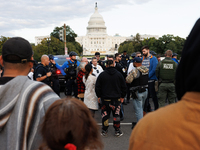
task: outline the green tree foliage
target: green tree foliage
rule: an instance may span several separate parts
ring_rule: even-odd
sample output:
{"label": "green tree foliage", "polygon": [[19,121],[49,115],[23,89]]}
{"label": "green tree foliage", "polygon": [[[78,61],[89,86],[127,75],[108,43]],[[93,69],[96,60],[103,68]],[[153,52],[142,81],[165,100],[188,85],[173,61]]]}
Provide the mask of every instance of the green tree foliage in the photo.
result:
{"label": "green tree foliage", "polygon": [[[41,56],[44,54],[60,55],[64,55],[65,52],[64,47],[64,42],[59,40],[59,30],[63,29],[63,27],[55,27],[53,31],[50,35],[51,35],[51,38],[49,39],[44,39],[41,43],[36,46],[32,45],[32,46],[34,53],[34,59],[38,61],[40,61]],[[68,49],[68,53],[72,51],[75,51],[79,56],[82,52],[82,47],[79,43],[75,41],[75,37],[77,37],[77,34],[68,26],[66,26],[66,46]]]}
{"label": "green tree foliage", "polygon": [[[75,41],[75,39],[77,36],[77,34],[70,28],[71,27],[67,25],[66,28],[66,37],[67,47],[69,52],[72,51],[74,51],[78,53],[79,54],[83,53],[82,52],[82,47],[79,43]],[[58,39],[59,39],[59,31],[65,27],[63,26],[61,27],[54,27],[56,28],[52,31],[50,35]],[[72,46],[73,45],[75,46]]]}
{"label": "green tree foliage", "polygon": [[119,48],[118,50],[121,54],[123,51],[127,51],[127,55],[128,53],[129,55],[133,53],[134,52],[140,51],[142,46],[142,41],[141,41],[139,33],[137,33],[135,37],[132,38],[134,39],[127,41],[123,41],[125,42],[121,43]]}
{"label": "green tree foliage", "polygon": [[125,49],[129,55],[134,52],[141,51],[142,46],[147,45],[149,46],[150,50],[150,51],[154,51],[158,54],[164,54],[166,50],[171,50],[176,53],[180,56],[185,42],[185,39],[183,38],[177,37],[179,36],[174,37],[174,36],[169,34],[165,35],[164,35],[158,39],[154,38],[154,37],[141,40],[139,33],[137,33],[135,37],[131,40],[127,41],[125,41],[122,43],[121,43],[119,48],[118,50],[121,54]]}
{"label": "green tree foliage", "polygon": [[3,44],[10,38],[2,36],[1,36],[0,39],[0,55],[2,54],[2,50]]}
{"label": "green tree foliage", "polygon": [[158,39],[159,45],[159,50],[158,50],[160,54],[164,54],[166,50],[172,50],[174,52],[179,54],[180,56],[181,54],[181,52],[183,48],[185,41],[185,39],[183,38],[177,37],[179,36],[174,37],[173,35],[167,34],[168,35],[164,35]]}
{"label": "green tree foliage", "polygon": [[[70,26],[67,25],[66,28],[66,41],[69,42],[75,42],[75,37],[76,39],[77,35],[70,27]],[[63,26],[61,27],[55,27],[53,31],[53,33],[52,31],[50,35],[58,39],[59,39],[59,31],[63,29],[65,27]]]}
{"label": "green tree foliage", "polygon": [[42,40],[41,44],[39,44],[36,46],[32,45],[32,46],[34,53],[34,59],[38,61],[40,61],[41,56],[45,54],[60,55],[64,55],[64,46],[63,42],[62,42],[58,39],[52,36],[50,37],[52,38],[48,39],[46,38]]}

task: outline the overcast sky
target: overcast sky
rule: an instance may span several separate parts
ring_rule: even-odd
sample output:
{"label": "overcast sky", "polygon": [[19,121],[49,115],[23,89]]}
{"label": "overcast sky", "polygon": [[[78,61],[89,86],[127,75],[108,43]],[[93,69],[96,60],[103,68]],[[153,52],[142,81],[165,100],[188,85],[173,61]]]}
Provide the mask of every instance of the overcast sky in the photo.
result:
{"label": "overcast sky", "polygon": [[97,1],[91,0],[23,0],[7,0],[5,1],[1,0],[0,9],[0,35],[8,37],[19,36],[26,38],[30,43],[35,43],[35,36],[44,36],[50,34],[56,26],[61,26],[65,23],[71,27],[78,36],[82,36],[86,35],[86,28],[91,15],[94,13],[95,3],[96,1],[98,4],[98,11],[103,17],[107,30],[108,35],[114,35],[117,33],[124,37],[137,34],[135,33],[156,35],[161,36],[165,34],[173,34],[174,36],[187,37],[196,20],[200,17],[200,0],[101,0]]}

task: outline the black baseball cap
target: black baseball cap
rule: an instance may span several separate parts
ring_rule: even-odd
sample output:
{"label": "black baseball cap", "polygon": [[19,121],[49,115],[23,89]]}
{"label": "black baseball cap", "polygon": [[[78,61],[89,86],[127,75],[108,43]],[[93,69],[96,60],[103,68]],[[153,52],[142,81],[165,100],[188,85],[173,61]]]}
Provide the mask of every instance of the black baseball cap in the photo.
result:
{"label": "black baseball cap", "polygon": [[133,62],[140,63],[142,63],[142,59],[138,57],[135,57],[133,60]]}
{"label": "black baseball cap", "polygon": [[[3,44],[2,53],[3,60],[6,62],[15,63],[17,63],[34,62],[31,58],[33,54],[32,48],[29,42],[23,38],[19,37],[14,37],[9,39]],[[17,57],[9,57],[7,56],[12,56],[10,55],[15,56]]]}

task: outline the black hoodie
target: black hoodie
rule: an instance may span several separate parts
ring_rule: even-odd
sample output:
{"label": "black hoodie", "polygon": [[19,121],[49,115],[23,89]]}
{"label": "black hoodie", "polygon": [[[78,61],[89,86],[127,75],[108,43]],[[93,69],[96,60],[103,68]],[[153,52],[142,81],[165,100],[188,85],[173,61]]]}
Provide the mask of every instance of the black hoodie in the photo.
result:
{"label": "black hoodie", "polygon": [[180,100],[183,95],[188,91],[195,91],[200,92],[200,19],[198,19],[192,30],[189,35],[186,41],[182,52],[180,64],[178,66],[176,73],[176,91],[178,99]]}
{"label": "black hoodie", "polygon": [[124,78],[120,72],[118,71],[113,67],[108,67],[99,75],[96,82],[95,91],[98,98],[100,97],[106,99],[104,98],[109,99],[124,98],[126,94],[126,84]]}

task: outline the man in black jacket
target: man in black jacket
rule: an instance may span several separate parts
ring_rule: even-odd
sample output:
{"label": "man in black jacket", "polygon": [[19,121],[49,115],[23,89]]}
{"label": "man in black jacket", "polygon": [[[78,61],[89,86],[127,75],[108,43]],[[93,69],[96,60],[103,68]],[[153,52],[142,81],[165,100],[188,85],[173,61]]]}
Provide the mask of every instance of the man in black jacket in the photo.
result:
{"label": "man in black jacket", "polygon": [[121,73],[117,71],[114,67],[114,62],[113,60],[109,60],[108,59],[107,64],[105,71],[100,74],[97,79],[95,89],[96,94],[98,98],[99,103],[101,98],[102,104],[101,110],[102,120],[102,130],[101,135],[103,136],[107,136],[108,129],[109,125],[108,126],[108,121],[110,114],[111,110],[113,114],[113,125],[115,129],[115,135],[118,136],[118,137],[123,135],[123,133],[120,129],[120,114],[121,104],[124,100],[124,98],[126,94],[126,84],[124,78]]}

